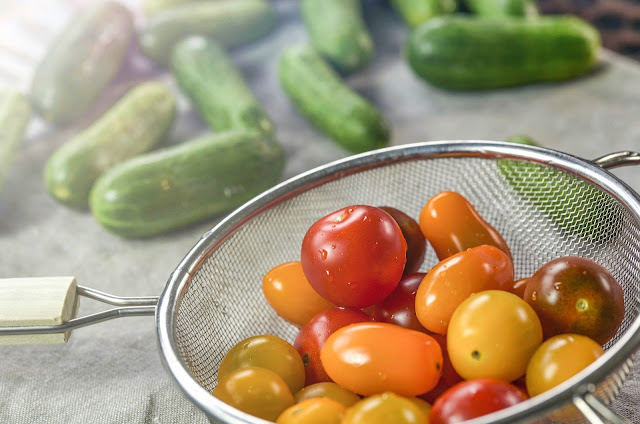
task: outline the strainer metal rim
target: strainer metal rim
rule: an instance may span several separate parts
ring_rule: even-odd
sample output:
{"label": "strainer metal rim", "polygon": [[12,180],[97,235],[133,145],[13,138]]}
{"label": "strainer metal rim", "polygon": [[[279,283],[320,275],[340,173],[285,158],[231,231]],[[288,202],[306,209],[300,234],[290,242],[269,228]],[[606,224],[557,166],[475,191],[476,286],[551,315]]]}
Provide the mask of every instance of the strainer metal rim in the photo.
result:
{"label": "strainer metal rim", "polygon": [[[409,160],[441,157],[470,156],[509,159],[524,159],[556,168],[595,183],[625,206],[640,226],[640,196],[625,183],[607,170],[588,160],[566,153],[542,147],[487,140],[453,140],[423,142],[389,147],[347,157],[315,168],[284,181],[244,204],[231,213],[205,234],[201,238],[187,254],[170,276],[158,303],[156,314],[156,328],[162,361],[186,396],[211,418],[233,424],[268,423],[231,407],[214,397],[192,377],[186,364],[180,357],[175,337],[175,321],[182,297],[194,271],[220,243],[246,220],[275,204],[310,188],[352,173],[394,162]],[[574,396],[581,396],[593,389],[594,385],[601,382],[633,355],[640,343],[640,318],[636,318],[624,335],[598,359],[582,371],[553,389],[519,404],[483,417],[468,421],[469,424],[501,424],[522,422],[534,415],[541,416],[566,403],[571,403]]]}

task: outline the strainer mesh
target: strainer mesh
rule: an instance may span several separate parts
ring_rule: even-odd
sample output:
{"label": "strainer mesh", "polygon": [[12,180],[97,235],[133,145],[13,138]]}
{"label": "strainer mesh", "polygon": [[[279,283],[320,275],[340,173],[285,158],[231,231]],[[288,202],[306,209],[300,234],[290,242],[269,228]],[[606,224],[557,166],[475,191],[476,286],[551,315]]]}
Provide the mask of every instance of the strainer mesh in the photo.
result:
{"label": "strainer mesh", "polygon": [[[613,196],[573,175],[545,166],[523,161],[477,157],[438,157],[426,159],[402,161],[349,174],[314,187],[265,210],[245,222],[204,260],[186,288],[177,313],[175,333],[179,354],[196,380],[209,392],[216,386],[217,368],[224,354],[241,339],[258,334],[272,334],[293,342],[298,329],[278,318],[264,299],[261,289],[262,276],[274,266],[287,261],[299,260],[301,241],[308,227],[319,218],[344,206],[355,204],[397,207],[416,219],[427,200],[437,193],[447,190],[460,192],[475,206],[478,212],[502,234],[512,251],[517,278],[530,275],[543,263],[559,256],[578,255],[593,259],[610,270],[623,287],[625,294],[626,314],[620,330],[607,347],[615,343],[639,315],[640,229],[634,218]],[[628,370],[627,364],[599,386],[598,393],[607,403],[612,400]],[[429,248],[422,269],[426,270],[437,263],[435,253]]]}

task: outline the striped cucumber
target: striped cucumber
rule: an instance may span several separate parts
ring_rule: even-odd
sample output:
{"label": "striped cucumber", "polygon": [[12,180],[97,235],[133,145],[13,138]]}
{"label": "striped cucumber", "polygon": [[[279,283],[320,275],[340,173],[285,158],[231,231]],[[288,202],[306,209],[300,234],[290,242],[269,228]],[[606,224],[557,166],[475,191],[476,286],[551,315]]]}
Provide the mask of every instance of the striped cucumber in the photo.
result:
{"label": "striped cucumber", "polygon": [[134,28],[132,15],[127,8],[114,1],[92,3],[71,19],[71,23],[57,36],[36,68],[31,85],[29,97],[34,107],[46,121],[55,124],[63,124],[68,123],[82,116],[96,101],[101,93],[114,77],[120,68],[133,35]]}
{"label": "striped cucumber", "polygon": [[382,147],[388,144],[390,137],[389,125],[379,109],[349,88],[310,45],[299,44],[287,48],[280,58],[278,72],[280,83],[283,89],[299,110],[310,122],[347,150],[354,152],[362,152]]}
{"label": "striped cucumber", "polygon": [[458,7],[458,0],[390,0],[390,4],[400,15],[409,27],[413,28],[426,21],[436,16],[453,13],[457,11]]}
{"label": "striped cucumber", "polygon": [[140,46],[144,54],[159,64],[168,66],[173,47],[180,40],[190,35],[203,35],[214,39],[227,48],[239,46],[260,38],[272,31],[275,26],[276,19],[273,7],[267,0],[218,0],[216,1],[188,3],[169,8],[151,16],[144,22],[138,34]]}
{"label": "striped cucumber", "polygon": [[31,107],[26,97],[21,93],[11,90],[0,91],[0,192],[8,175],[15,155],[22,143],[31,115]]}
{"label": "striped cucumber", "polygon": [[175,102],[173,94],[163,85],[153,80],[140,84],[132,89],[100,118],[89,127],[64,143],[55,151],[46,164],[44,177],[47,188],[54,198],[65,205],[76,208],[87,208],[89,192],[96,178],[105,171],[117,163],[155,147],[168,131],[173,121],[175,110]]}
{"label": "striped cucumber", "polygon": [[535,0],[463,0],[468,9],[474,14],[480,17],[495,18],[521,17],[530,18],[539,16],[539,12],[537,4]]}
{"label": "striped cucumber", "polygon": [[90,206],[93,214],[100,224],[111,232],[126,237],[145,237],[167,232],[227,211],[236,207],[274,185],[280,177],[284,166],[284,150],[271,136],[255,130],[232,130],[226,132],[206,135],[183,143],[144,154],[120,164],[105,173],[96,182],[90,194]]}
{"label": "striped cucumber", "polygon": [[171,69],[181,89],[190,98],[200,114],[214,131],[222,131],[237,128],[254,128],[269,134],[274,133],[274,125],[263,108],[258,101],[231,59],[227,54],[224,48],[215,41],[201,36],[191,36],[179,42],[174,48],[171,63]]}

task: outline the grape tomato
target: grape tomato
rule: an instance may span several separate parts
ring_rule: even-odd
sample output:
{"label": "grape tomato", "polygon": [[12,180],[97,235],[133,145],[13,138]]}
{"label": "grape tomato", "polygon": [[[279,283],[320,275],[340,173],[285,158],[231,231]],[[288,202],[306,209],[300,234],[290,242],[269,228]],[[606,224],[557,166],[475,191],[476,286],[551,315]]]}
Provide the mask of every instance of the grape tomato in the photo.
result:
{"label": "grape tomato", "polygon": [[391,215],[391,216],[398,224],[407,244],[406,262],[404,272],[405,275],[412,273],[417,272],[422,264],[426,253],[426,240],[419,226],[418,222],[401,210],[387,206],[381,206],[380,208]]}

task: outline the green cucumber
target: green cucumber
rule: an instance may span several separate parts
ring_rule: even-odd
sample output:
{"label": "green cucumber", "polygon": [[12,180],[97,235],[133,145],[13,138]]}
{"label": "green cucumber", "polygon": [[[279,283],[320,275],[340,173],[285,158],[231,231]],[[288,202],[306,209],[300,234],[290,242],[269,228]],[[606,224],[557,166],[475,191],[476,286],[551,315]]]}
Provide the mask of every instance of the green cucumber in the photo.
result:
{"label": "green cucumber", "polygon": [[273,134],[274,126],[267,114],[256,98],[224,48],[216,41],[200,36],[191,36],[177,43],[172,53],[171,66],[174,75],[181,89],[191,100],[202,117],[214,131],[223,131],[236,128],[251,128]]}
{"label": "green cucumber", "polygon": [[190,35],[203,35],[215,39],[228,49],[251,42],[264,36],[273,30],[276,20],[275,12],[272,5],[266,0],[216,0],[218,1],[188,3],[167,9],[151,16],[144,22],[138,34],[140,47],[144,54],[159,64],[168,66],[173,46],[180,40]]}
{"label": "green cucumber", "polygon": [[390,0],[391,5],[400,15],[409,27],[413,28],[426,21],[436,16],[453,13],[457,11],[458,7],[458,0]]}
{"label": "green cucumber", "polygon": [[374,53],[374,43],[363,18],[361,0],[299,0],[299,6],[301,15],[312,45],[341,73],[348,74],[366,67],[372,60]]}
{"label": "green cucumber", "polygon": [[192,3],[196,1],[205,1],[203,0],[141,0],[141,8],[144,14],[148,16],[155,14],[161,11],[175,7],[183,4]]}
{"label": "green cucumber", "polygon": [[91,192],[90,205],[93,215],[104,228],[118,235],[126,237],[145,237],[167,232],[230,210],[249,200],[275,184],[280,178],[284,165],[284,152],[280,144],[268,135],[255,130],[233,130],[206,136],[144,154],[120,164],[103,174],[96,182]]}
{"label": "green cucumber", "polygon": [[82,116],[96,101],[103,90],[115,76],[120,68],[133,35],[134,28],[132,15],[127,8],[114,1],[95,3],[83,9],[72,19],[70,24],[58,35],[36,67],[31,85],[29,97],[34,107],[46,121],[55,124],[65,124]]}
{"label": "green cucumber", "polygon": [[349,88],[315,50],[309,45],[300,44],[291,46],[285,50],[279,60],[278,75],[282,88],[298,109],[310,122],[347,150],[354,152],[362,152],[382,147],[388,144],[390,137],[389,125],[379,109]]}
{"label": "green cucumber", "polygon": [[465,16],[446,15],[434,18],[414,29],[409,38],[406,49],[407,61],[415,74],[430,83],[443,88],[462,90],[478,90],[521,85],[537,82],[567,80],[584,74],[596,63],[601,45],[599,33],[593,26],[577,17],[563,16],[547,16],[536,19],[481,19]]}
{"label": "green cucumber", "polygon": [[464,0],[466,6],[472,13],[480,17],[494,18],[509,17],[525,17],[529,18],[539,16],[539,11],[535,0]]}
{"label": "green cucumber", "polygon": [[173,121],[175,110],[175,102],[173,94],[163,85],[153,80],[140,84],[132,89],[100,118],[89,127],[64,143],[53,154],[46,163],[44,177],[47,188],[53,197],[61,203],[73,208],[87,208],[90,189],[97,177],[117,163],[155,147],[168,131]]}
{"label": "green cucumber", "polygon": [[31,115],[31,107],[26,97],[21,93],[11,90],[0,91],[0,192],[8,175],[15,155],[22,143]]}
{"label": "green cucumber", "polygon": [[[590,184],[558,170],[544,165],[507,159],[499,159],[497,163],[498,169],[511,188],[521,197],[523,201],[531,204],[564,231],[568,234],[596,243],[600,243],[615,238],[620,225],[614,225],[610,220],[619,214],[616,209],[616,203],[612,198]],[[539,146],[537,142],[526,136],[518,135],[507,138],[506,141],[521,144]]]}

